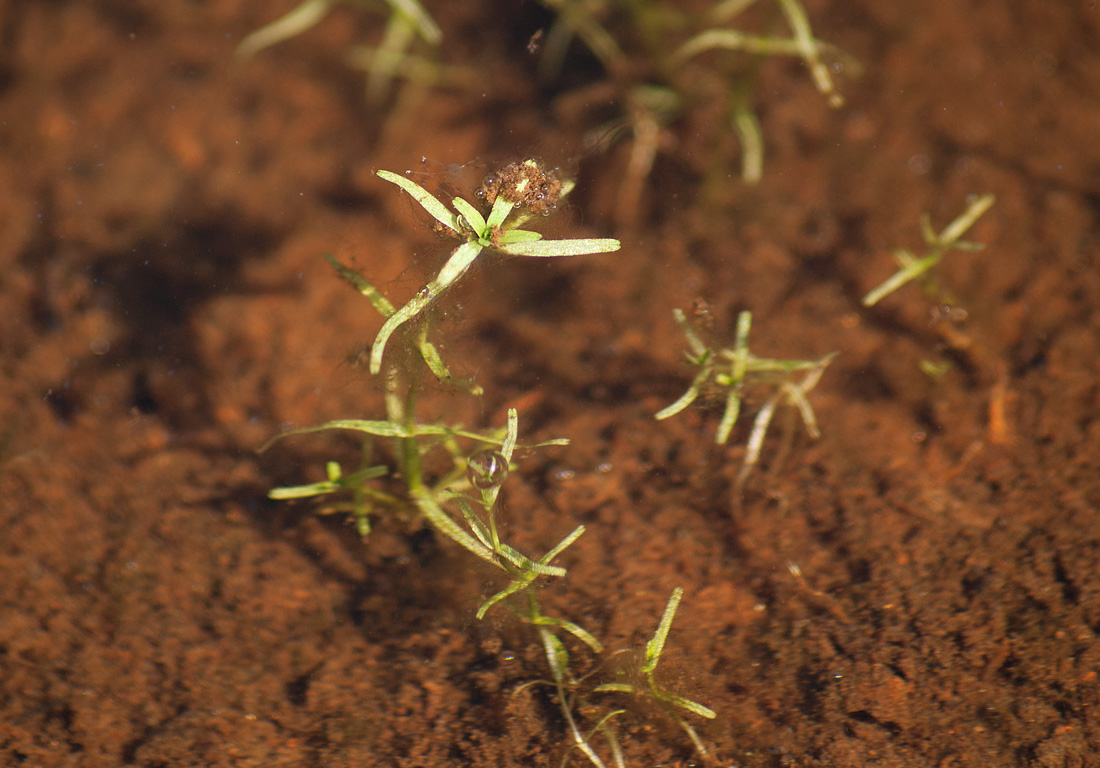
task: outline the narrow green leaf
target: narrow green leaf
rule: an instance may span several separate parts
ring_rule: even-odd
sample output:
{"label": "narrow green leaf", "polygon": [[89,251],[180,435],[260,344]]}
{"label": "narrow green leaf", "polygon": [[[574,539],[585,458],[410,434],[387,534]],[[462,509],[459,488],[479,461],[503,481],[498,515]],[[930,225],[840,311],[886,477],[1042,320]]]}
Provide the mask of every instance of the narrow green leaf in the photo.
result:
{"label": "narrow green leaf", "polygon": [[553,677],[559,686],[564,684],[568,675],[569,663],[569,654],[563,643],[555,634],[544,628],[540,628],[539,633],[542,638],[547,659]]}
{"label": "narrow green leaf", "polygon": [[565,576],[567,572],[565,568],[549,564],[554,552],[545,555],[537,561],[532,560],[507,544],[501,544],[501,554],[521,572],[517,578],[527,578],[531,580],[540,575],[559,577]]}
{"label": "narrow green leaf", "polygon": [[505,220],[516,204],[516,203],[499,194],[493,205],[486,223],[489,228],[498,228],[503,226]]}
{"label": "narrow green leaf", "polygon": [[479,608],[476,614],[477,619],[481,620],[489,610],[498,603],[511,595],[521,591],[530,585],[530,580],[518,580],[512,582],[504,589],[487,599]]}
{"label": "narrow green leaf", "polygon": [[463,530],[452,520],[427,491],[421,490],[412,491],[413,500],[416,505],[435,528],[480,558],[495,565],[496,563],[493,552]]}
{"label": "narrow green leaf", "polygon": [[715,443],[721,445],[726,443],[738,419],[741,405],[741,398],[738,388],[732,388],[727,395],[726,404],[715,438]]}
{"label": "narrow green leaf", "polygon": [[658,412],[655,416],[655,420],[662,420],[670,417],[682,411],[695,401],[699,395],[702,387],[705,383],[711,372],[709,368],[697,374],[689,388],[678,400]]}
{"label": "narrow green leaf", "polygon": [[962,214],[948,225],[939,235],[939,242],[944,245],[952,245],[994,204],[996,197],[992,194],[985,194],[973,201]]}
{"label": "narrow green leaf", "polygon": [[487,227],[485,219],[481,214],[474,206],[464,199],[460,197],[455,197],[452,201],[453,206],[466,221],[479,239],[487,235]]}
{"label": "narrow green leaf", "polygon": [[677,308],[673,310],[675,321],[685,336],[691,349],[694,358],[701,359],[705,357],[710,351],[701,339],[681,309]]}
{"label": "narrow green leaf", "polygon": [[530,582],[540,575],[555,577],[564,577],[567,572],[565,568],[548,564],[543,560],[535,562],[511,546],[501,543],[500,548],[500,555],[513,565],[517,570],[521,572],[517,579],[526,579]]}
{"label": "narrow green leaf", "polygon": [[422,357],[429,369],[439,381],[457,386],[464,389],[474,396],[480,396],[485,391],[471,378],[460,378],[453,375],[444,363],[438,350],[427,338],[428,328],[427,323],[418,328],[416,345],[420,352]]}
{"label": "narrow green leaf", "polygon": [[[747,35],[735,30],[708,30],[687,41],[673,56],[674,63],[680,64],[693,57],[709,50],[730,50],[763,55],[803,56],[803,48],[797,40],[784,38]],[[814,39],[816,46],[825,49],[830,49],[834,47]]]}
{"label": "narrow green leaf", "polygon": [[714,6],[710,12],[711,19],[716,23],[725,23],[738,15],[748,7],[753,4],[756,0],[723,0]]}
{"label": "narrow green leaf", "polygon": [[313,433],[333,429],[347,429],[385,437],[396,437],[403,436],[401,428],[391,422],[385,421],[337,420],[314,426],[287,430],[272,437],[256,451],[263,454],[274,443],[287,437]]}
{"label": "narrow green leaf", "polygon": [[942,257],[941,252],[935,252],[914,262],[908,266],[901,269],[895,273],[880,285],[863,297],[862,304],[866,307],[872,307],[879,301],[902,286],[923,274],[939,263]]}
{"label": "narrow green leaf", "polygon": [[838,108],[844,104],[844,98],[836,91],[828,69],[821,60],[820,55],[822,44],[813,37],[809,21],[803,8],[797,0],[777,0],[792,30],[801,56],[811,72],[812,77],[819,92],[827,97],[831,107]]}
{"label": "narrow green leaf", "polygon": [[732,384],[740,387],[745,375],[749,355],[748,348],[748,337],[751,329],[752,317],[751,312],[743,311],[738,315],[732,370],[733,379]]}
{"label": "narrow green leaf", "polygon": [[511,463],[512,457],[518,436],[518,412],[516,408],[509,408],[507,415],[507,429],[506,436],[501,448],[501,453],[507,462]]}
{"label": "narrow green leaf", "polygon": [[523,447],[530,448],[537,448],[551,446],[566,446],[570,444],[570,439],[558,438],[560,439],[552,439],[529,445]]}
{"label": "narrow green leaf", "polygon": [[502,245],[496,249],[512,256],[539,257],[551,257],[574,256],[613,252],[618,250],[621,246],[620,241],[613,239],[577,239],[573,240],[559,240],[511,243]]}
{"label": "narrow green leaf", "polygon": [[340,276],[352,285],[371,302],[372,306],[385,318],[389,317],[394,311],[394,307],[385,296],[381,294],[375,286],[367,281],[363,277],[340,262],[332,254],[323,254],[323,258],[335,269]]}
{"label": "narrow green leaf", "polygon": [[[287,430],[274,436],[258,449],[259,454],[266,451],[272,444],[287,437],[338,429],[349,430],[389,438],[401,438],[421,436],[455,436],[467,438],[494,445],[502,445],[502,439],[467,431],[452,427],[428,424],[416,424],[411,432],[401,425],[388,421],[356,420],[335,420],[318,425]],[[550,440],[549,444],[562,444]]]}
{"label": "narrow green leaf", "polygon": [[913,253],[906,249],[903,248],[893,249],[892,254],[900,268],[904,268],[908,267],[917,261],[917,257]]}
{"label": "narrow green leaf", "polygon": [[805,428],[810,437],[816,439],[820,437],[820,431],[817,425],[815,414],[802,386],[793,383],[789,383],[783,388],[787,395],[787,400],[796,406],[801,416]]}
{"label": "narrow green leaf", "polygon": [[306,1],[275,21],[247,35],[237,48],[234,55],[238,62],[247,60],[263,49],[302,33],[317,24],[328,12],[335,3],[335,0],[304,0]]}
{"label": "narrow green leaf", "polygon": [[307,485],[273,488],[267,493],[268,497],[274,500],[283,500],[310,497],[332,493],[341,489],[340,485],[330,481],[324,481]]}
{"label": "narrow green leaf", "polygon": [[659,625],[652,639],[647,643],[644,663],[642,669],[644,674],[651,675],[657,666],[670,630],[676,612],[683,595],[682,587],[676,587],[670,597]]}
{"label": "narrow green leaf", "polygon": [[602,644],[590,633],[575,623],[562,619],[557,619],[558,624],[561,628],[578,638],[596,653],[600,653],[604,650]]}
{"label": "narrow green leaf", "polygon": [[703,705],[681,696],[664,691],[661,691],[661,697],[671,704],[686,710],[707,719],[715,719],[717,715],[714,711]]}
{"label": "narrow green leaf", "polygon": [[563,551],[580,537],[585,531],[585,525],[578,526],[560,542],[540,559],[540,564],[544,565],[548,564]]}
{"label": "narrow green leaf", "polygon": [[762,177],[762,169],[764,153],[764,144],[758,118],[752,110],[747,98],[738,98],[735,103],[731,120],[731,124],[736,134],[741,147],[741,177],[747,184],[757,184]]}
{"label": "narrow green leaf", "polygon": [[931,222],[931,215],[926,212],[921,214],[920,219],[920,228],[922,239],[929,248],[933,248],[941,244],[941,236],[937,235]]}
{"label": "narrow green leaf", "polygon": [[512,229],[504,232],[499,241],[501,245],[522,242],[531,242],[541,240],[542,236],[540,233],[532,231],[519,229]]}
{"label": "narrow green leaf", "polygon": [[387,0],[391,7],[413,20],[417,29],[424,40],[433,45],[438,45],[442,39],[442,32],[434,20],[417,0]]}
{"label": "narrow green leaf", "polygon": [[632,694],[636,693],[636,689],[633,685],[622,683],[605,683],[597,686],[593,689],[596,692],[612,692]]}
{"label": "narrow green leaf", "polygon": [[466,272],[484,248],[479,243],[468,242],[461,245],[453,252],[436,277],[427,287],[433,294],[437,295],[455,282]]}
{"label": "narrow green leaf", "polygon": [[764,440],[780,398],[781,391],[770,397],[757,413],[746,446],[745,454],[742,462],[742,466],[737,478],[737,483],[740,488],[759,460]]}
{"label": "narrow green leaf", "polygon": [[426,211],[455,235],[459,234],[458,221],[456,215],[446,208],[446,206],[424,188],[404,176],[385,170],[380,170],[376,172],[379,177],[400,187],[411,195]]}
{"label": "narrow green leaf", "polygon": [[712,49],[743,50],[745,46],[746,35],[734,30],[722,30],[712,29],[695,36],[684,43],[673,55],[672,59],[674,63],[679,64],[695,56]]}
{"label": "narrow green leaf", "polygon": [[456,494],[453,499],[459,507],[468,526],[481,543],[488,549],[493,549],[490,532],[487,527],[473,511],[468,499]]}

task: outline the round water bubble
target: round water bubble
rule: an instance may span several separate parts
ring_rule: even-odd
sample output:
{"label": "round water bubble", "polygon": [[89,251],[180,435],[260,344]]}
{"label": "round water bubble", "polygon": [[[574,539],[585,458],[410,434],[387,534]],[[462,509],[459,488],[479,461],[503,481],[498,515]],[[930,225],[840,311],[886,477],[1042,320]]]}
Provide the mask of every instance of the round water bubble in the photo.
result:
{"label": "round water bubble", "polygon": [[472,485],[479,490],[489,490],[502,484],[508,473],[508,462],[500,452],[494,449],[484,449],[476,452],[467,459],[467,477]]}

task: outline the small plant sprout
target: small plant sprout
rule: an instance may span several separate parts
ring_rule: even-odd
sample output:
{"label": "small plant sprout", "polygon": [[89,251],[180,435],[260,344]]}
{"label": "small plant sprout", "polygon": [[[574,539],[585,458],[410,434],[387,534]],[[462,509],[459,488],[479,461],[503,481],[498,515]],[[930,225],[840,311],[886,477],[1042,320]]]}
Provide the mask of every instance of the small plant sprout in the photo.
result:
{"label": "small plant sprout", "polygon": [[385,170],[377,171],[378,176],[402,188],[434,218],[444,233],[461,241],[435,277],[401,308],[389,314],[373,343],[370,358],[370,370],[373,375],[380,372],[386,344],[395,330],[419,315],[442,293],[461,278],[484,251],[489,250],[512,256],[537,257],[563,257],[611,252],[620,249],[620,241],[612,239],[576,239],[543,241],[539,233],[519,228],[535,214],[548,214],[573,187],[573,182],[561,182],[553,171],[545,172],[537,161],[531,159],[505,167],[498,173],[487,176],[477,196],[491,207],[487,218],[470,202],[460,197],[452,199],[454,213],[436,197],[408,178]]}
{"label": "small plant sprout", "polygon": [[900,268],[889,278],[862,298],[862,304],[866,307],[874,306],[883,298],[912,280],[920,280],[927,295],[938,299],[940,291],[934,280],[931,272],[950,250],[975,251],[983,248],[984,244],[960,240],[970,227],[995,203],[995,196],[989,193],[972,199],[964,212],[937,234],[932,227],[929,215],[925,213],[921,219],[921,232],[927,248],[926,254],[919,258],[907,249],[894,249],[893,254]]}
{"label": "small plant sprout", "polygon": [[[579,682],[570,671],[570,655],[564,643],[554,629],[562,622],[542,615],[534,592],[528,592],[528,602],[526,620],[536,628],[553,680],[533,680],[516,689],[515,694],[535,685],[550,684],[556,689],[559,707],[568,726],[571,740],[570,750],[575,749],[581,752],[595,768],[606,768],[607,764],[599,755],[591,742],[597,732],[604,736],[612,753],[612,764],[618,768],[625,768],[625,761],[619,741],[609,724],[614,717],[626,713],[625,709],[616,709],[605,713],[587,735],[582,732],[573,711],[580,697],[576,692]],[[585,641],[594,652],[599,653],[603,648],[594,638]],[[562,767],[567,763],[568,753],[562,761]],[[590,703],[583,701],[586,706]]]}
{"label": "small plant sprout", "polygon": [[[349,61],[354,65],[368,70],[367,97],[370,103],[377,104],[384,100],[396,75],[401,74],[415,78],[427,68],[437,69],[436,65],[413,56],[411,50],[417,36],[434,48],[440,44],[442,37],[441,29],[417,0],[385,0],[390,10],[388,23],[382,40],[377,48],[358,46],[349,51]],[[341,3],[363,8],[374,8],[379,4],[373,0],[305,0],[301,4],[280,18],[247,35],[238,46],[235,56],[238,61],[248,60],[264,49],[299,35],[318,24],[334,7]]]}
{"label": "small plant sprout", "polygon": [[667,639],[676,612],[683,595],[683,588],[677,587],[671,595],[659,624],[653,636],[646,644],[643,661],[640,670],[644,687],[644,691],[637,685],[629,683],[606,683],[596,687],[596,692],[618,692],[632,694],[643,692],[647,693],[666,710],[687,734],[704,762],[708,759],[708,752],[695,730],[680,714],[678,710],[683,710],[707,719],[716,719],[716,713],[708,707],[667,690],[656,681],[655,673]]}
{"label": "small plant sprout", "polygon": [[[679,399],[656,414],[656,420],[663,420],[681,412],[695,401],[709,385],[725,391],[725,408],[715,436],[716,444],[726,443],[739,417],[745,389],[749,387],[760,386],[770,389],[772,393],[756,415],[737,482],[740,487],[758,462],[765,436],[778,406],[788,404],[795,406],[800,414],[807,433],[815,440],[820,434],[814,412],[807,397],[836,353],[832,353],[816,360],[780,360],[757,357],[748,350],[748,337],[751,326],[751,313],[745,310],[739,314],[734,348],[715,350],[706,345],[680,309],[674,309],[674,317],[687,338],[689,349],[684,354],[699,370],[688,389]],[[794,377],[797,373],[804,374],[800,381]]]}

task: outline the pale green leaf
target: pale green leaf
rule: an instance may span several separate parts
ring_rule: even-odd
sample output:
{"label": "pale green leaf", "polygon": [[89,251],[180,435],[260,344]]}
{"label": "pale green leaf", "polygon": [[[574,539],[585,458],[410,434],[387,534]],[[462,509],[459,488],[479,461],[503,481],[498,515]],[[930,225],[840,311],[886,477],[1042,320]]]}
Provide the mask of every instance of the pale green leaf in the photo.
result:
{"label": "pale green leaf", "polygon": [[534,242],[542,239],[542,235],[537,232],[526,230],[515,229],[505,231],[499,240],[500,244],[507,244],[525,242]]}
{"label": "pale green leaf", "polygon": [[459,228],[457,216],[453,213],[441,202],[424,188],[404,176],[385,170],[380,170],[376,172],[379,177],[400,187],[411,195],[425,210],[454,234],[459,235]]}
{"label": "pale green leaf", "polygon": [[452,201],[453,205],[469,225],[472,231],[480,238],[484,236],[487,231],[487,227],[485,219],[481,214],[471,203],[460,197],[455,197]]}
{"label": "pale green leaf", "polygon": [[621,246],[620,241],[613,239],[576,239],[574,240],[559,240],[511,243],[502,245],[496,250],[514,256],[537,257],[552,257],[575,256],[618,251]]}

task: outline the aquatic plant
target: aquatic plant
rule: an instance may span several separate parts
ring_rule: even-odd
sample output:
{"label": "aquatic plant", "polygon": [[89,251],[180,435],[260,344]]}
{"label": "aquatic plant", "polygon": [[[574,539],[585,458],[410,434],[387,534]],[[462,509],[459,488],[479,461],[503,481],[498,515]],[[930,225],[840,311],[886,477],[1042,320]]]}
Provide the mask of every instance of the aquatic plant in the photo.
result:
{"label": "aquatic plant", "polygon": [[[738,487],[743,484],[759,460],[764,440],[777,408],[782,405],[792,405],[798,410],[807,433],[814,439],[820,435],[815,415],[807,395],[815,387],[835,353],[831,353],[816,360],[784,360],[758,357],[749,351],[748,340],[753,316],[746,310],[738,315],[734,347],[715,349],[706,344],[680,308],[676,308],[673,316],[687,339],[689,348],[685,353],[687,360],[699,369],[689,387],[681,397],[655,415],[656,420],[666,419],[683,411],[710,387],[724,395],[725,407],[714,438],[717,445],[726,443],[739,417],[745,392],[749,388],[762,388],[770,393],[756,415],[746,446],[746,452],[737,479]],[[803,374],[800,380],[794,374]]]}
{"label": "aquatic plant", "polygon": [[[422,383],[413,354],[385,354],[389,340],[406,325],[414,331],[403,335],[405,351],[416,351],[441,382],[456,383],[428,337],[434,315],[427,309],[466,273],[478,256],[487,250],[514,257],[559,257],[611,252],[621,247],[616,239],[543,240],[537,232],[520,228],[533,217],[550,213],[574,185],[532,160],[511,164],[487,177],[475,197],[489,209],[485,214],[474,203],[458,196],[452,200],[453,211],[432,194],[405,176],[382,170],[377,175],[405,191],[431,216],[433,230],[460,241],[436,276],[398,310],[371,282],[330,256],[326,257],[339,274],[359,291],[386,320],[371,348],[370,371],[384,376],[386,417],[378,420],[348,419],[282,432],[261,448],[288,437],[342,429],[364,436],[360,466],[347,475],[338,462],[326,462],[324,480],[272,489],[268,496],[280,500],[317,498],[323,502],[319,512],[349,514],[364,540],[370,537],[373,519],[388,515],[400,520],[420,516],[437,531],[505,576],[507,582],[476,609],[478,620],[497,606],[506,606],[538,635],[570,736],[570,750],[579,750],[595,768],[625,765],[621,746],[610,724],[625,711],[592,704],[599,693],[644,693],[668,710],[704,758],[708,753],[697,733],[677,710],[712,719],[713,711],[660,686],[653,676],[683,592],[677,587],[653,638],[646,648],[640,687],[618,681],[583,681],[573,674],[565,637],[572,637],[593,655],[605,654],[605,647],[590,630],[569,619],[545,613],[538,595],[546,578],[563,578],[568,571],[554,561],[586,531],[580,524],[542,555],[529,555],[505,540],[498,522],[500,488],[513,469],[519,434],[519,412],[510,408],[506,427],[477,433],[459,425],[425,424],[416,415]],[[376,458],[374,442],[379,439],[392,441],[393,466]],[[430,475],[426,469],[428,453],[446,453],[451,461]],[[592,742],[597,734],[607,742],[610,758],[605,760]],[[568,445],[567,440],[550,440],[527,448]],[[581,702],[592,725],[582,731]],[[482,391],[474,382],[462,382],[472,395]]]}
{"label": "aquatic plant", "polygon": [[928,307],[920,326],[911,322],[902,324],[915,337],[927,337],[930,330],[935,340],[935,351],[917,362],[917,367],[933,385],[939,382],[960,362],[978,381],[991,387],[988,420],[989,440],[996,445],[1012,441],[1006,414],[1008,375],[1006,364],[992,355],[985,345],[962,328],[970,315],[963,302],[948,292],[939,282],[936,268],[950,251],[974,252],[984,248],[985,244],[961,239],[979,218],[993,206],[996,196],[988,194],[970,195],[965,210],[938,233],[932,227],[930,216],[926,213],[921,216],[920,227],[926,250],[920,257],[904,247],[892,250],[899,269],[863,297],[861,305],[871,309],[909,283],[916,282]]}
{"label": "aquatic plant", "polygon": [[[703,13],[677,3],[656,1],[620,3],[609,0],[539,0],[557,15],[541,42],[541,75],[552,79],[561,69],[571,40],[580,39],[608,73],[610,85],[599,83],[590,88],[601,97],[585,102],[617,102],[619,115],[598,125],[589,135],[589,152],[602,152],[625,136],[632,144],[620,187],[616,216],[620,223],[633,223],[638,216],[640,193],[660,151],[682,143],[668,134],[695,113],[720,107],[726,127],[736,135],[741,149],[741,179],[753,184],[762,178],[765,144],[755,106],[757,76],[763,58],[792,56],[805,62],[817,89],[834,109],[845,102],[834,81],[834,71],[856,76],[861,71],[857,62],[835,46],[816,38],[800,0],[722,0]],[[715,177],[725,179],[723,158],[710,158],[707,163]],[[753,5],[757,11],[757,23],[736,24]]]}
{"label": "aquatic plant", "polygon": [[460,279],[484,251],[495,251],[510,256],[551,258],[611,252],[620,249],[619,241],[611,239],[574,239],[543,241],[540,233],[519,228],[534,216],[548,214],[573,187],[572,181],[562,182],[554,171],[546,171],[536,160],[528,159],[521,163],[514,163],[487,177],[476,195],[491,207],[487,218],[470,202],[458,196],[452,202],[455,212],[450,211],[439,199],[408,178],[388,171],[378,171],[379,176],[408,192],[437,222],[437,230],[462,242],[452,253],[435,278],[423,287],[401,308],[389,314],[373,343],[370,358],[371,374],[379,373],[385,348],[390,335],[400,326],[418,316],[444,291]]}
{"label": "aquatic plant", "polygon": [[[414,53],[414,45],[418,38],[432,48],[438,47],[442,39],[441,29],[417,0],[386,0],[389,10],[386,28],[379,46],[355,46],[346,53],[349,64],[368,71],[366,94],[369,102],[375,104],[382,102],[388,94],[396,77],[401,76],[420,81],[443,79],[445,70],[436,63]],[[245,36],[236,49],[235,58],[240,62],[246,61],[265,49],[301,34],[315,26],[340,4],[371,10],[379,4],[371,0],[305,0],[287,14]]]}
{"label": "aquatic plant", "polygon": [[973,196],[966,209],[940,232],[936,233],[931,224],[930,216],[926,213],[921,216],[921,232],[927,251],[923,256],[918,257],[907,249],[899,248],[893,250],[894,257],[899,267],[898,271],[863,297],[862,304],[866,307],[871,307],[907,283],[916,280],[921,283],[925,295],[935,300],[943,300],[942,290],[935,279],[933,270],[950,250],[975,251],[984,248],[984,244],[962,240],[963,236],[973,225],[995,202],[995,197],[992,193],[979,196]]}

